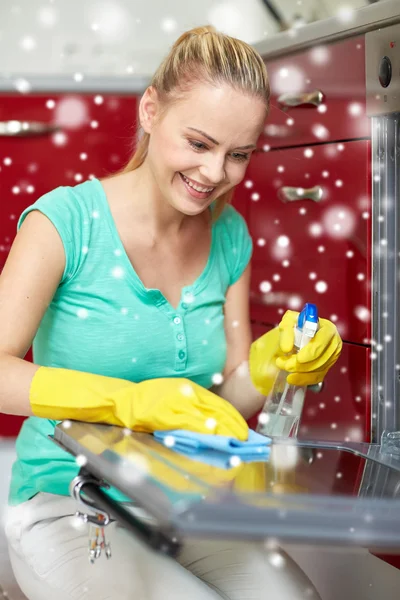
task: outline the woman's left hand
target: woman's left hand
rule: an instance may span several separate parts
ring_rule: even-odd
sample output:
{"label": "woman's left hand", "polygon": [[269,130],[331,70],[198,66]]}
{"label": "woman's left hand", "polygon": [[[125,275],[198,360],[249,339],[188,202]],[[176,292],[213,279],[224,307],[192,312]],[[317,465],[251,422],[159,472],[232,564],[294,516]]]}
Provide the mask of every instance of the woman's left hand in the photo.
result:
{"label": "woman's left hand", "polygon": [[[287,378],[288,383],[300,386],[307,386],[319,383],[323,380],[327,372],[339,358],[342,347],[342,340],[335,325],[327,319],[319,318],[319,329],[314,337],[296,354],[286,358],[281,356],[276,359],[276,364],[279,368],[291,373]],[[292,352],[294,345],[294,330],[299,314],[298,312],[288,310],[283,317],[279,325],[280,336],[279,341],[280,348],[282,352],[287,353]]]}

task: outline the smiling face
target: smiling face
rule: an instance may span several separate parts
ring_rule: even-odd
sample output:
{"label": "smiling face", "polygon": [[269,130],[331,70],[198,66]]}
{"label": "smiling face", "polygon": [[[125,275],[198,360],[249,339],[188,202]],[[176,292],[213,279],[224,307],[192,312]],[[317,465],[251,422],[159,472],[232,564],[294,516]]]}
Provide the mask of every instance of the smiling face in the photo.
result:
{"label": "smiling face", "polygon": [[229,191],[243,180],[248,163],[264,124],[266,116],[266,107],[262,100],[236,90],[225,84],[215,86],[199,83],[183,94],[182,98],[168,105],[159,119],[160,102],[154,90],[148,89],[142,99],[140,109],[142,127],[150,136],[148,152],[146,159],[154,181],[164,199],[177,210],[186,215],[194,215],[203,211],[215,200],[223,194]]}

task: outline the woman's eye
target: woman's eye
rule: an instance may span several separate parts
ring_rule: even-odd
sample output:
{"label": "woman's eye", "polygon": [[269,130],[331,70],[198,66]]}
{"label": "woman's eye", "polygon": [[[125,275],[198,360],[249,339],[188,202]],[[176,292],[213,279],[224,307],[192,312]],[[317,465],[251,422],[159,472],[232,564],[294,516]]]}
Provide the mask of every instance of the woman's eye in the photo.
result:
{"label": "woman's eye", "polygon": [[191,140],[187,140],[189,141],[189,145],[196,150],[200,150],[207,149],[206,145],[200,142]]}
{"label": "woman's eye", "polygon": [[239,162],[248,160],[249,156],[249,154],[233,153],[232,154],[233,159],[239,161]]}
{"label": "woman's eye", "polygon": [[[208,150],[208,148],[204,143],[197,141],[192,140],[188,140],[189,145],[196,151],[199,151]],[[232,153],[231,155],[232,159],[238,162],[244,162],[248,160],[250,156],[249,154],[237,153]]]}

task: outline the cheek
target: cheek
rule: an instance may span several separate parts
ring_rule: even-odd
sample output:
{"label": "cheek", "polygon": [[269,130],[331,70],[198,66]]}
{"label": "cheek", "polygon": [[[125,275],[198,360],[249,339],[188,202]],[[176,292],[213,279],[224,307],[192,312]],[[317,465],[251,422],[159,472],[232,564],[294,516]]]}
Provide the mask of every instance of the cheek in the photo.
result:
{"label": "cheek", "polygon": [[229,179],[230,183],[235,186],[241,183],[245,176],[248,164],[248,160],[246,163],[233,165],[228,169]]}
{"label": "cheek", "polygon": [[183,144],[173,142],[169,139],[170,140],[163,140],[162,145],[160,144],[159,150],[162,155],[161,158],[163,163],[167,169],[177,171],[181,171],[188,162],[188,153],[182,145]]}

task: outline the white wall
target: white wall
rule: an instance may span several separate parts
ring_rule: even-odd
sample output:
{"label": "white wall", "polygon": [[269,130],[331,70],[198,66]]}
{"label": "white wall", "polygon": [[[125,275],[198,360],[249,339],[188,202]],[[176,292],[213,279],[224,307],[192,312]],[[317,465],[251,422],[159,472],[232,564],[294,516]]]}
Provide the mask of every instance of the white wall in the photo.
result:
{"label": "white wall", "polygon": [[[90,75],[124,75],[135,74],[148,75],[153,72],[168,49],[181,32],[198,25],[210,23],[225,31],[250,43],[254,43],[277,32],[278,26],[268,14],[262,0],[84,0],[0,0],[0,76],[11,74],[36,74],[40,75],[63,74],[80,72]],[[330,17],[340,9],[340,5],[328,0],[274,0],[275,4],[286,20],[292,23],[295,14],[302,14],[307,21]],[[367,0],[343,0],[344,5],[356,8],[367,5]]]}

